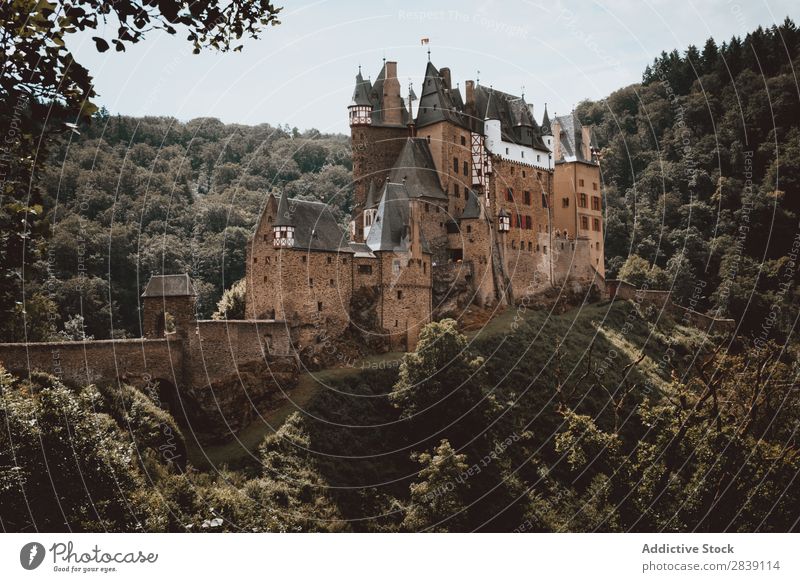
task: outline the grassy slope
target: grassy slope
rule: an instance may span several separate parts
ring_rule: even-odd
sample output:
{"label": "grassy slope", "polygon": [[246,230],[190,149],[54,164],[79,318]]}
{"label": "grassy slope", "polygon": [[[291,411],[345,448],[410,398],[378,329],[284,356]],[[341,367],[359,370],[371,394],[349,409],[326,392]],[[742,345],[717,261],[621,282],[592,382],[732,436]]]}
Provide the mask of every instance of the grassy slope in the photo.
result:
{"label": "grassy slope", "polygon": [[[554,316],[545,310],[506,310],[478,331],[468,333],[472,349],[483,355],[497,394],[506,401],[516,400],[523,404],[520,414],[531,415],[532,428],[537,429],[537,419],[545,430],[555,429],[546,418],[536,416],[536,411],[545,409],[553,398],[557,376],[567,391],[571,390],[585,370],[589,348],[593,341],[592,366],[603,368],[604,385],[612,392],[624,382],[623,369],[644,351],[645,357],[628,375],[628,381],[639,385],[637,399],[650,392],[658,392],[667,385],[673,366],[679,375],[689,366],[702,344],[712,341],[700,330],[679,326],[670,318],[648,313],[628,302],[616,301],[583,306]],[[395,368],[402,354],[392,353],[369,358],[353,367],[332,369],[304,374],[284,405],[263,415],[263,419],[253,423],[227,444],[201,449],[196,446],[190,447],[189,458],[199,468],[246,465],[257,461],[253,453],[265,436],[277,430],[293,412],[310,413],[323,424],[340,421],[345,408],[359,409],[365,400],[358,393],[344,394],[335,391],[350,392],[351,386],[372,378],[391,378],[385,375],[370,376],[363,374],[363,368]],[[594,413],[607,401],[607,395],[587,381],[574,389],[573,398],[579,411]],[[560,366],[555,351],[559,339],[562,343]],[[391,386],[375,387],[375,393],[386,394]],[[668,364],[664,358],[670,344],[674,352]]]}

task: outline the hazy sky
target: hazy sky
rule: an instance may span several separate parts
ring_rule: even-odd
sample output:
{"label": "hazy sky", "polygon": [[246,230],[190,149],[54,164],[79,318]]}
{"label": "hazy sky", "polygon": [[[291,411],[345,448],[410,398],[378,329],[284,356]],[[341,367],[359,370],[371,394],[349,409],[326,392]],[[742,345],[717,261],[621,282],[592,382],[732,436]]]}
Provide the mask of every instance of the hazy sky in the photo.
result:
{"label": "hazy sky", "polygon": [[758,27],[781,22],[787,14],[797,22],[800,18],[797,0],[712,0],[684,2],[662,0],[548,1],[531,0],[391,1],[320,0],[315,2],[285,0],[280,26],[267,29],[259,40],[247,41],[241,53],[221,54],[209,51],[194,56],[185,37],[153,33],[138,45],[129,46],[126,53],[96,53],[90,33],[72,38],[75,57],[93,72],[99,99],[112,113],[166,115],[185,120],[202,116],[218,117],[225,122],[287,124],[303,129],[314,127],[326,132],[347,131],[347,108],[359,63],[373,80],[380,69],[383,57],[398,61],[398,75],[405,91],[410,78],[417,88],[428,57],[419,39],[430,38],[431,60],[438,67],[450,66],[454,83],[480,77],[480,82],[517,95],[523,89],[538,118],[546,101],[551,113],[567,113],[579,100],[600,98],[620,87],[640,80],[643,69],[663,50],[682,49],[691,43],[701,46],[710,35],[720,42]]}

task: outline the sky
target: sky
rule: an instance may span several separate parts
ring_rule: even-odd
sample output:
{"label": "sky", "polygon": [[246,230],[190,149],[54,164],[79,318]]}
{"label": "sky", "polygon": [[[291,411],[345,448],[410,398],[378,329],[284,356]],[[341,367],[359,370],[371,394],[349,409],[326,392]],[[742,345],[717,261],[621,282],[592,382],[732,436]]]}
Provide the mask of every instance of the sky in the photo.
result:
{"label": "sky", "polygon": [[[398,75],[405,95],[409,81],[418,87],[426,66],[428,48],[435,67],[451,67],[453,84],[472,79],[518,96],[522,91],[540,119],[545,102],[551,115],[568,113],[581,99],[601,99],[618,88],[640,81],[642,72],[662,50],[685,49],[690,43],[701,47],[710,35],[721,42],[759,27],[782,22],[787,15],[800,24],[800,7],[795,0],[698,0],[683,2],[662,0],[548,1],[533,0],[387,1],[321,0],[315,1],[284,0],[280,26],[267,28],[258,40],[245,40],[242,52],[220,53],[210,50],[194,56],[185,35],[169,35],[154,31],[136,45],[128,45],[125,53],[97,53],[91,39],[98,31],[77,34],[69,40],[74,55],[94,76],[98,102],[114,114],[171,116],[185,121],[197,117],[216,117],[227,123],[284,125],[327,132],[348,133],[347,110],[359,64],[365,77],[376,78],[384,59],[398,61]],[[427,47],[421,44],[422,37],[430,39]]]}

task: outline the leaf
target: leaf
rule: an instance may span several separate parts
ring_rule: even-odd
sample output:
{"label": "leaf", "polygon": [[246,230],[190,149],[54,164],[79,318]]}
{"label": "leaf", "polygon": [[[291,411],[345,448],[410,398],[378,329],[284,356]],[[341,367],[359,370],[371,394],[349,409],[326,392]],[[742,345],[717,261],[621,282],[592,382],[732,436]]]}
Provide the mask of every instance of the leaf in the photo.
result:
{"label": "leaf", "polygon": [[109,43],[102,38],[98,37],[92,37],[96,45],[98,52],[104,52],[109,49]]}

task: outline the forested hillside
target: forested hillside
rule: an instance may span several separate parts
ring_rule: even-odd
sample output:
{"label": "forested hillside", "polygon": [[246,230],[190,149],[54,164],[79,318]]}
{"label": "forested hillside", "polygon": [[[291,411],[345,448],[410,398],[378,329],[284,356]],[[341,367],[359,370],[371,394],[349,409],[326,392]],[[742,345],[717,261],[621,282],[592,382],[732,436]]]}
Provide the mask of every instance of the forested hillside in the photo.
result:
{"label": "forested hillside", "polygon": [[[322,135],[314,130],[303,132],[285,127],[226,125],[215,119],[196,119],[185,123],[169,118],[134,118],[108,115],[102,110],[89,125],[80,126],[79,133],[60,140],[51,150],[51,163],[45,166],[39,181],[47,221],[52,227],[46,250],[33,265],[27,290],[30,313],[40,306],[43,311],[57,309],[61,328],[72,317],[83,313],[87,334],[99,339],[115,335],[139,336],[138,297],[151,274],[190,272],[198,288],[201,315],[210,317],[223,290],[244,276],[245,246],[268,192],[284,188],[294,196],[331,203],[342,223],[346,223],[351,202],[351,158],[348,139],[341,135]],[[44,340],[55,331],[45,324],[29,331],[29,339]],[[22,330],[17,326],[7,331],[8,339],[22,340]],[[40,293],[44,285],[55,292],[53,296]]]}
{"label": "forested hillside", "polygon": [[789,18],[782,25],[757,30],[742,39],[735,37],[719,45],[710,38],[701,49],[691,46],[683,52],[662,53],[644,73],[642,83],[621,89],[600,102],[583,102],[577,110],[582,121],[594,125],[596,138],[602,148],[602,166],[607,211],[605,251],[609,276],[620,274],[636,283],[674,290],[676,299],[686,305],[694,298],[697,310],[708,310],[743,321],[742,332],[757,334],[772,312],[776,313],[772,331],[784,338],[797,314],[785,308],[797,302],[797,253],[800,248],[800,90],[796,73],[800,65],[800,32]]}

